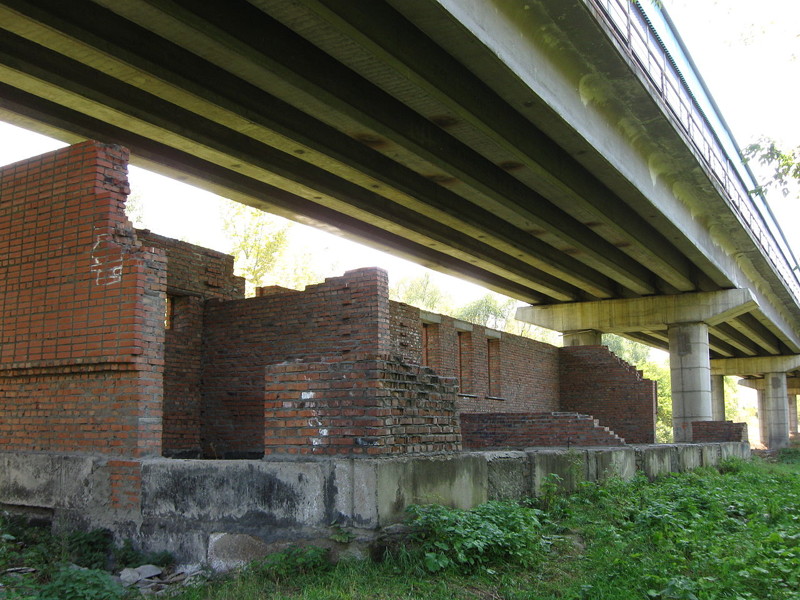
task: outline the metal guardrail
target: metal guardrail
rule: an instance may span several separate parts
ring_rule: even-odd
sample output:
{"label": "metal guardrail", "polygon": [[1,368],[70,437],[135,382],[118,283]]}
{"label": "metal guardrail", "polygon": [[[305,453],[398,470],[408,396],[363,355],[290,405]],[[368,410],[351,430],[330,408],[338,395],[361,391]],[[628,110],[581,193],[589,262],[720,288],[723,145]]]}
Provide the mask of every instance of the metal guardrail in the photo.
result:
{"label": "metal guardrail", "polygon": [[800,303],[800,280],[770,228],[763,214],[754,203],[732,160],[723,149],[722,145],[656,37],[634,4],[633,0],[585,0],[595,17],[619,43],[633,61],[652,84],[667,108],[680,125],[707,171],[718,183],[725,193],[727,202],[740,221],[750,232],[762,252],[769,260],[798,303]]}

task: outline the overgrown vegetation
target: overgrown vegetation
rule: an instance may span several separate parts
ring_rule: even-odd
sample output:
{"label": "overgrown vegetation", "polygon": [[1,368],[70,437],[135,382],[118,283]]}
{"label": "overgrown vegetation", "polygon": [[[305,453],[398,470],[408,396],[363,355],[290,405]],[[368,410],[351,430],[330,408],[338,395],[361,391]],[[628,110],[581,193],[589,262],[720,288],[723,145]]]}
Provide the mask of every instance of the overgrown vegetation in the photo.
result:
{"label": "overgrown vegetation", "polygon": [[[601,485],[582,483],[578,492],[564,497],[551,494],[524,502],[490,502],[469,511],[433,506],[416,506],[409,510],[410,540],[379,561],[341,561],[335,566],[328,563],[326,550],[314,547],[288,549],[204,586],[181,590],[178,600],[335,599],[500,599],[713,600],[780,600],[797,598],[800,587],[800,448],[781,451],[776,462],[726,460],[719,468],[667,476],[650,483],[642,476],[628,482],[613,477]],[[0,549],[0,580],[8,598],[78,599],[123,598],[103,572],[68,569],[70,536],[54,537],[32,528],[19,529],[6,520]],[[38,569],[36,573],[24,575],[7,570],[22,565]]]}
{"label": "overgrown vegetation", "polygon": [[117,570],[131,565],[154,564],[167,567],[175,561],[168,552],[144,554],[133,549],[129,539],[121,547],[115,547],[110,531],[99,529],[86,532],[74,531],[62,534],[52,534],[48,528],[28,524],[25,520],[15,517],[0,518],[0,598],[12,600],[121,600],[133,596],[113,579],[109,570]]}

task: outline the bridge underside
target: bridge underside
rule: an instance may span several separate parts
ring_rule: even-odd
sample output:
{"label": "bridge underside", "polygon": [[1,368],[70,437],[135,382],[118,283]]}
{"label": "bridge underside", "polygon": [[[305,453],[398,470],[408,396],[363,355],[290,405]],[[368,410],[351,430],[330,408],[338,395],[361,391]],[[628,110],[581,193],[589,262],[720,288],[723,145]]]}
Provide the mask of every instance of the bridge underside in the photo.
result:
{"label": "bridge underside", "polygon": [[[714,358],[783,355],[800,351],[800,340],[791,326],[800,310],[718,192],[683,139],[584,4],[554,0],[526,3],[334,0],[196,2],[192,0],[6,0],[0,6],[0,117],[68,141],[89,138],[126,145],[138,163],[247,204],[367,243],[539,306],[755,287],[755,307],[710,327],[710,349]],[[624,333],[659,348],[669,347],[665,328]]]}

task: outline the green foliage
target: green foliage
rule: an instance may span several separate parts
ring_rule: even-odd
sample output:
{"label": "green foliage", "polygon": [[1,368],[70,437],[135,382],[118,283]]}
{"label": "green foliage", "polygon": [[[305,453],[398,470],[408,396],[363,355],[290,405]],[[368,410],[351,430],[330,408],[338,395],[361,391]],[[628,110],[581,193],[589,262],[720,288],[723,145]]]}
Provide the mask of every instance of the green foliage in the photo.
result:
{"label": "green foliage", "polygon": [[[468,511],[437,507],[416,507],[410,510],[419,541],[415,550],[390,556],[381,562],[342,561],[332,566],[323,548],[292,548],[271,556],[229,576],[212,580],[207,586],[176,591],[175,600],[262,600],[266,598],[305,600],[368,598],[445,600],[487,598],[514,600],[631,600],[795,600],[800,585],[800,459],[797,448],[780,452],[777,463],[726,458],[718,471],[709,468],[664,476],[651,483],[641,474],[628,482],[612,475],[601,486],[583,482],[573,494],[558,493],[559,481],[552,476],[543,488],[552,483],[552,492],[531,502],[533,509],[509,502],[491,502]],[[10,600],[119,599],[121,591],[96,572],[67,569],[47,563],[35,574],[18,577],[0,571],[3,597]],[[19,566],[24,540],[39,540],[57,559],[66,542],[58,536],[49,542],[40,529],[31,533],[0,520],[0,555],[8,566]]]}
{"label": "green foliage", "polygon": [[335,522],[331,524],[331,533],[329,537],[331,540],[340,543],[345,544],[349,543],[355,539],[355,534],[351,531],[345,529],[340,525]]}
{"label": "green foliage", "polygon": [[511,298],[506,298],[493,293],[488,293],[483,296],[462,306],[454,311],[453,316],[465,321],[498,330],[504,330],[513,318],[517,305],[517,301]]}
{"label": "green foliage", "polygon": [[607,346],[615,355],[629,363],[637,366],[651,360],[650,355],[650,348],[645,345],[614,334],[603,334],[602,339],[603,345]]}
{"label": "green foliage", "polygon": [[447,313],[450,309],[452,300],[431,278],[430,273],[426,272],[419,276],[405,278],[390,290],[390,296],[392,300],[405,303],[432,312]]}
{"label": "green foliage", "polygon": [[788,447],[780,450],[778,454],[778,458],[779,462],[789,464],[796,465],[800,465],[800,448],[796,447]]}
{"label": "green foliage", "polygon": [[785,197],[791,193],[792,184],[800,180],[800,148],[786,150],[777,147],[776,141],[763,137],[745,148],[743,152],[744,161],[755,159],[758,163],[768,168],[771,172],[771,176],[767,184],[756,189],[753,193],[759,194],[770,188],[778,188]]}
{"label": "green foliage", "polygon": [[270,580],[277,581],[312,573],[319,574],[326,572],[332,568],[327,549],[316,546],[293,546],[281,552],[271,554],[262,560],[250,564],[247,570],[251,573]]}
{"label": "green foliage", "polygon": [[255,287],[265,285],[272,270],[286,248],[290,223],[284,220],[247,206],[237,203],[230,206],[223,216],[223,226],[232,243],[231,253],[234,257],[236,273],[246,279],[249,291]]}
{"label": "green foliage", "polygon": [[540,558],[543,545],[540,530],[539,511],[511,502],[494,501],[483,504],[469,511],[450,508],[438,505],[412,505],[407,510],[411,516],[408,522],[415,532],[414,539],[418,542],[425,566],[429,571],[434,572],[451,568],[466,569],[477,567],[487,568],[501,563],[531,566]]}
{"label": "green foliage", "polygon": [[79,569],[72,567],[65,567],[55,573],[51,580],[42,586],[39,596],[40,600],[122,600],[126,594],[125,590],[111,578],[110,574],[104,571],[92,569]]}
{"label": "green foliage", "polygon": [[79,531],[69,532],[65,538],[65,544],[70,560],[77,565],[91,569],[100,569],[105,568],[112,549],[113,537],[110,531],[103,529],[98,529],[87,532]]}

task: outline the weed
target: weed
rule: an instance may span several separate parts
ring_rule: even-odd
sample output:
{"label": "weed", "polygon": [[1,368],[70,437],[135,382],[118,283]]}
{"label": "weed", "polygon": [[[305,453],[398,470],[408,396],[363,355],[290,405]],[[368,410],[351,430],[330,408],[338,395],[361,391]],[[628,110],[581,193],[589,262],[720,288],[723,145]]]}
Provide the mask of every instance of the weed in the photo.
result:
{"label": "weed", "polygon": [[527,566],[534,564],[541,554],[544,544],[541,534],[540,511],[511,502],[494,501],[483,504],[469,511],[434,505],[421,506],[413,505],[407,509],[411,516],[408,523],[415,532],[414,537],[420,546],[426,568],[432,573],[453,567],[462,569],[480,566],[486,568],[504,563]]}
{"label": "weed", "polygon": [[340,543],[345,544],[349,543],[355,539],[355,534],[351,531],[345,530],[342,526],[335,522],[331,523],[331,533],[329,537],[331,540]]}
{"label": "weed", "polygon": [[57,571],[51,580],[42,586],[39,596],[40,600],[122,600],[125,596],[125,590],[111,578],[108,572],[91,569],[79,569],[72,567],[66,567]]}
{"label": "weed", "polygon": [[106,567],[112,549],[113,537],[110,531],[103,529],[98,529],[87,532],[74,531],[67,534],[64,539],[65,546],[70,560],[77,565],[91,569],[101,569]]}

